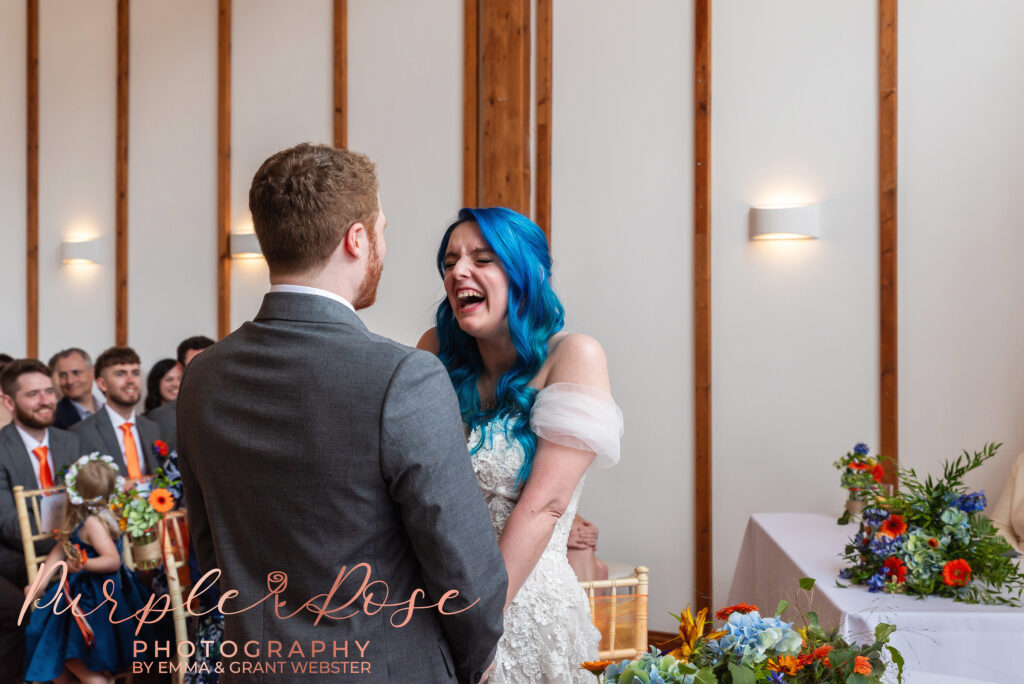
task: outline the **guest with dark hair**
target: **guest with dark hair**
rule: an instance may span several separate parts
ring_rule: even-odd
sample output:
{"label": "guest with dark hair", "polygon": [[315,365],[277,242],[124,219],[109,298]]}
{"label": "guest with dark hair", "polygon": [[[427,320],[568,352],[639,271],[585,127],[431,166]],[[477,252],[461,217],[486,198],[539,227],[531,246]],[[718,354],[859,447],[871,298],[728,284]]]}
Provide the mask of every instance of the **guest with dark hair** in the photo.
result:
{"label": "guest with dark hair", "polygon": [[153,410],[176,399],[183,371],[182,366],[175,359],[165,358],[154,364],[147,377],[147,393],[144,406],[144,415],[148,415]]}
{"label": "guest with dark hair", "polygon": [[156,423],[142,416],[137,416],[134,409],[141,395],[140,359],[133,349],[126,347],[112,347],[103,352],[95,361],[96,383],[106,398],[106,405],[98,412],[73,426],[71,431],[79,436],[84,453],[96,452],[113,456],[122,476],[133,479],[154,474],[156,469],[162,466],[162,461],[154,450],[154,442],[161,438],[160,429]]}
{"label": "guest with dark hair", "polygon": [[181,342],[177,349],[177,361],[181,364],[183,368],[188,366],[192,359],[198,354],[215,343],[213,339],[200,335],[188,338]]}
{"label": "guest with dark hair", "polygon": [[[158,423],[160,427],[161,437],[169,446],[171,450],[176,449],[177,420],[176,415],[177,400],[175,398],[151,410],[147,417]],[[177,360],[183,374],[185,369],[198,354],[209,347],[214,345],[214,341],[206,336],[199,335],[187,338],[180,343],[177,349]]]}

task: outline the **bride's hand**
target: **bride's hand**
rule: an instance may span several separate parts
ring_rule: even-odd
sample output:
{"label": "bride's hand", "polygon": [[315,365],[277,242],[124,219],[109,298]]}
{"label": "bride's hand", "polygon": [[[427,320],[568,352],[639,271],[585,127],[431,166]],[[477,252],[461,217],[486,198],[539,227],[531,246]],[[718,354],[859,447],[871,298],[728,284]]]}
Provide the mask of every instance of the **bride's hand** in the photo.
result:
{"label": "bride's hand", "polygon": [[489,679],[490,674],[494,671],[495,664],[493,660],[481,677],[480,684],[485,684]]}

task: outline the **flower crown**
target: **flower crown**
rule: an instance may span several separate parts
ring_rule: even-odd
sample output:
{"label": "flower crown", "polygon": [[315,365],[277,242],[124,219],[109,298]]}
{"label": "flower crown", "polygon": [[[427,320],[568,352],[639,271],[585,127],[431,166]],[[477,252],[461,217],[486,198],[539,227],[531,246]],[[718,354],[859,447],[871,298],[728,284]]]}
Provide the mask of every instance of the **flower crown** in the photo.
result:
{"label": "flower crown", "polygon": [[64,479],[70,502],[75,505],[101,503],[105,497],[98,496],[86,502],[76,489],[76,481],[79,468],[93,461],[100,461],[109,466],[117,475],[115,487],[115,491],[120,491],[123,487],[124,479],[119,473],[119,469],[112,456],[102,455],[97,451],[80,458],[67,469]]}

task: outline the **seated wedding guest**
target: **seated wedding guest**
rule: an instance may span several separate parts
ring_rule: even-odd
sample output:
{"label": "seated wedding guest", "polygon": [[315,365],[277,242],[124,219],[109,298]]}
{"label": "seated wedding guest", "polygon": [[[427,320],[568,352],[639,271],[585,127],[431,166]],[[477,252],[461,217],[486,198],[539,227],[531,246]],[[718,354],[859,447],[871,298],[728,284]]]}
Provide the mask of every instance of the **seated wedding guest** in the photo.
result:
{"label": "seated wedding guest", "polygon": [[64,396],[58,402],[55,426],[61,429],[68,429],[73,425],[97,412],[103,404],[93,394],[94,376],[94,368],[89,354],[80,348],[69,348],[54,355],[51,359],[49,365],[55,376],[61,392]]}
{"label": "seated wedding guest", "polygon": [[[168,445],[171,450],[176,449],[176,436],[177,432],[176,417],[177,398],[151,411],[147,416],[159,424],[162,438]],[[208,337],[200,335],[187,338],[178,345],[176,356],[183,373],[185,369],[195,357],[204,350],[213,345],[214,341]]]}
{"label": "seated wedding guest", "polygon": [[146,416],[149,417],[149,413],[155,409],[176,399],[183,370],[182,366],[174,359],[167,358],[159,361],[153,366],[147,377],[147,393],[144,406]]}
{"label": "seated wedding guest", "polygon": [[[0,428],[11,422],[11,415],[3,405],[2,400],[0,399]],[[13,358],[6,354],[0,353],[0,374],[7,363],[11,362]],[[0,392],[0,398],[3,396],[2,390]]]}
{"label": "seated wedding guest", "polygon": [[580,582],[581,581],[604,580],[608,579],[608,569],[605,563],[596,557],[598,529],[595,525],[576,514],[571,526],[567,546],[567,556],[569,563]]}
{"label": "seated wedding guest", "polygon": [[133,349],[126,347],[111,347],[98,356],[95,365],[96,382],[106,399],[106,405],[92,416],[74,425],[71,430],[80,437],[82,454],[94,452],[113,456],[123,476],[132,479],[154,474],[156,469],[161,466],[161,459],[154,449],[154,442],[161,439],[159,424],[135,414],[134,407],[139,402],[141,391],[140,359]]}
{"label": "seated wedding guest", "polygon": [[[0,430],[0,674],[21,672],[24,649],[24,627],[17,626],[27,575],[20,530],[14,501],[13,488],[20,485],[29,490],[52,486],[62,481],[61,472],[78,456],[79,442],[77,436],[52,427],[55,413],[55,394],[49,368],[37,359],[24,359],[7,363],[0,375],[0,386],[3,392],[2,402],[9,413],[13,415],[13,422]],[[53,541],[36,542],[36,552],[43,556],[53,548]]]}
{"label": "seated wedding guest", "polygon": [[1017,457],[1010,475],[996,505],[990,512],[990,519],[1003,537],[1019,552],[1024,553],[1024,452]]}

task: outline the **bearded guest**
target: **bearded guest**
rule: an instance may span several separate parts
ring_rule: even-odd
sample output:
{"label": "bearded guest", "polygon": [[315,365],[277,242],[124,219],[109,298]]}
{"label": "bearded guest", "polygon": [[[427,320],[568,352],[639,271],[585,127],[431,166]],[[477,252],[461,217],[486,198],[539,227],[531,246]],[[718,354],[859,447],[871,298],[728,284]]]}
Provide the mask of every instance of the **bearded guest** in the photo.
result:
{"label": "bearded guest", "polygon": [[133,349],[126,347],[112,347],[103,352],[95,362],[96,383],[106,398],[106,405],[94,415],[74,425],[72,431],[80,437],[82,454],[94,452],[113,456],[124,478],[134,479],[153,474],[161,465],[161,459],[154,450],[154,443],[161,439],[159,424],[136,414],[134,408],[140,400],[142,383],[139,357]]}
{"label": "bearded guest", "polygon": [[89,354],[80,348],[70,348],[57,353],[51,358],[49,366],[56,380],[63,398],[58,401],[54,426],[63,429],[68,429],[73,425],[97,412],[104,405],[94,395],[94,368]]}
{"label": "bearded guest", "polygon": [[[0,374],[0,387],[3,393],[2,402],[14,421],[0,430],[0,672],[9,673],[21,672],[24,649],[24,632],[17,622],[23,599],[22,589],[28,582],[20,530],[14,502],[13,488],[20,485],[30,490],[53,486],[62,482],[62,472],[79,454],[79,441],[76,435],[52,427],[56,411],[56,398],[49,367],[34,358],[9,362]],[[53,541],[36,542],[36,553],[45,556],[53,546]]]}

